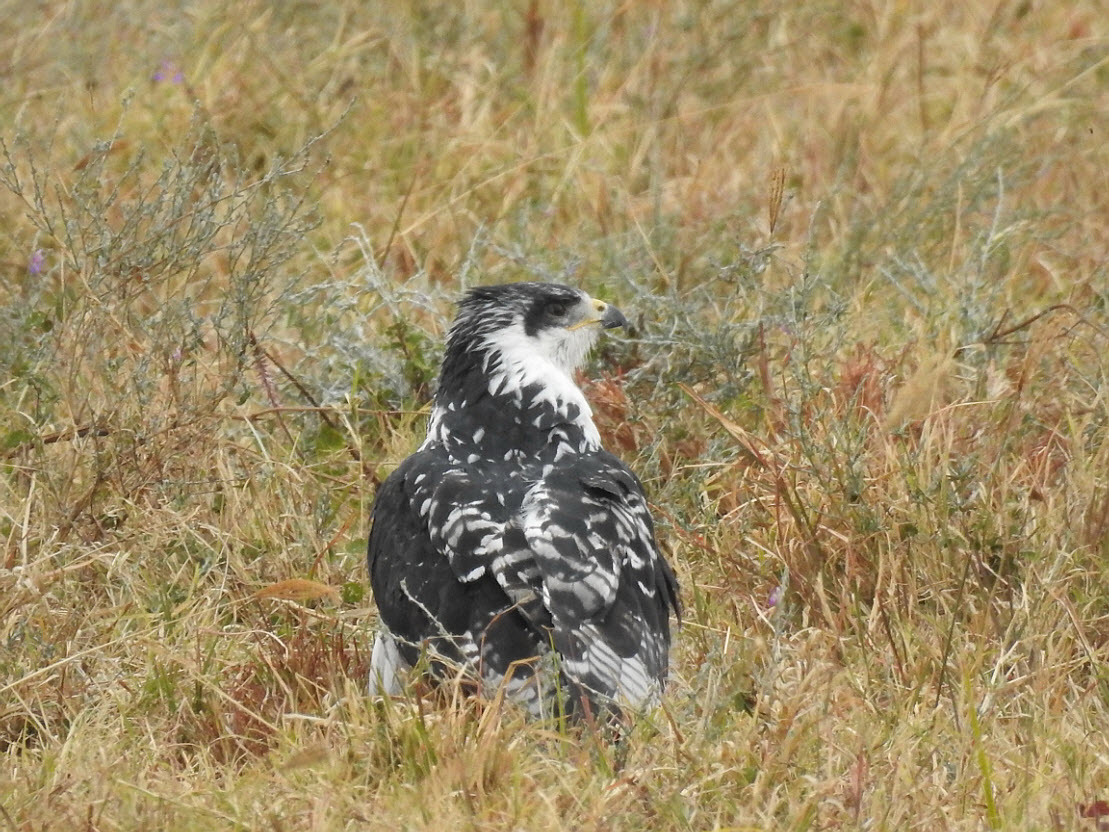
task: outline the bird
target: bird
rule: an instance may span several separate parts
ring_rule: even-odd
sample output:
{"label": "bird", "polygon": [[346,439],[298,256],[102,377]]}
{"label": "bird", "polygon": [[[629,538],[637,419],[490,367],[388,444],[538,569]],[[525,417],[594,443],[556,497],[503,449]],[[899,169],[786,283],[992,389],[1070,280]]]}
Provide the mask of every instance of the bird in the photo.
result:
{"label": "bird", "polygon": [[414,677],[439,685],[454,680],[464,691],[491,699],[499,695],[522,706],[530,716],[619,720],[658,705],[668,676],[672,613],[680,622],[679,584],[660,549],[643,484],[627,465],[604,448],[588,402],[574,377],[603,331],[628,326],[621,310],[578,289],[555,283],[519,282],[475,287],[463,295],[448,335],[424,441],[381,484],[374,499],[367,557],[370,582],[380,619],[371,654],[369,693],[376,696],[398,695]]}

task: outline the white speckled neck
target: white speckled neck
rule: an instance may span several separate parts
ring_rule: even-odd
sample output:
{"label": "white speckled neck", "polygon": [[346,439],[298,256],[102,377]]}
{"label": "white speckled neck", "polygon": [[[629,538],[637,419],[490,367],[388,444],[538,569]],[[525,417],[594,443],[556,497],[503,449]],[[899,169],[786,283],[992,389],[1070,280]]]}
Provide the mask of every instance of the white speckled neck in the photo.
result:
{"label": "white speckled neck", "polygon": [[[524,390],[529,388],[529,404],[549,405],[582,430],[590,449],[600,448],[600,437],[592,418],[592,410],[572,374],[580,365],[597,339],[599,328],[590,326],[571,331],[563,330],[556,334],[540,333],[538,337],[526,335],[522,325],[518,323],[491,333],[485,340],[488,351],[486,357],[490,394],[496,396],[511,396],[517,404],[523,405]],[[576,410],[575,418],[568,417]]]}

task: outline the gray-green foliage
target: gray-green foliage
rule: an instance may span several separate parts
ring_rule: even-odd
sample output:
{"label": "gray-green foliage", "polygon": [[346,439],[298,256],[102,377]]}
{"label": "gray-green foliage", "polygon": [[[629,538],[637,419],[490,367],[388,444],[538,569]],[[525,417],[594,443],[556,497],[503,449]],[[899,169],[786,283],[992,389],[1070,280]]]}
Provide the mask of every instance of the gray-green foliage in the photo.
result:
{"label": "gray-green foliage", "polygon": [[[118,136],[97,143],[77,164],[57,156],[54,146],[19,137],[3,143],[0,186],[19,203],[36,232],[33,239],[8,241],[13,252],[39,252],[40,267],[27,272],[0,300],[5,336],[0,344],[0,365],[12,379],[0,395],[17,407],[28,407],[27,389],[34,389],[32,421],[53,422],[52,402],[83,389],[110,389],[121,400],[178,411],[207,411],[241,385],[244,369],[251,360],[251,342],[275,322],[277,310],[302,277],[288,266],[315,224],[303,184],[311,145],[257,175],[246,170],[232,147],[226,146],[198,114],[187,133],[164,153],[148,153]],[[197,354],[215,354],[221,371],[216,379],[196,377]],[[159,414],[149,413],[151,427],[160,423]],[[84,418],[96,420],[108,414],[83,413]]]}

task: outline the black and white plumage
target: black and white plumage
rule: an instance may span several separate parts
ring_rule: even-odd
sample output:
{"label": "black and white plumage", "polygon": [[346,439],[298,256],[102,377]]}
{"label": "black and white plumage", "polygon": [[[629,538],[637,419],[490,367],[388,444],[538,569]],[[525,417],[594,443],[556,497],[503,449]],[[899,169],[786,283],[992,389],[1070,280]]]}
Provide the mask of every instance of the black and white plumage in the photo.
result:
{"label": "black and white plumage", "polygon": [[450,332],[425,442],[384,481],[376,497],[368,549],[369,574],[382,624],[371,658],[371,694],[398,693],[408,672],[418,664],[433,679],[458,679],[489,696],[501,691],[533,714],[620,712],[622,705],[641,710],[658,702],[667,675],[670,641],[669,614],[679,611],[677,579],[657,548],[652,520],[640,480],[617,458],[603,449],[588,403],[572,377],[603,330],[627,324],[620,311],[576,289],[554,284],[519,283],[473,289],[464,297]]}

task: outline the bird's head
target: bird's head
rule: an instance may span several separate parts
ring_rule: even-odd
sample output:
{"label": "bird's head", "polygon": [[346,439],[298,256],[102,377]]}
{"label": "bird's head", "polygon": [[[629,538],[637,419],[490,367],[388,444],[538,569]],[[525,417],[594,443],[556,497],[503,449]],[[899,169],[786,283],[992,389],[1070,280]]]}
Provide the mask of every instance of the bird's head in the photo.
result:
{"label": "bird's head", "polygon": [[539,432],[533,440],[544,446],[546,432],[560,426],[566,436],[575,435],[574,447],[597,447],[600,441],[587,400],[572,378],[603,330],[628,324],[620,310],[575,288],[547,283],[518,283],[474,288],[463,297],[449,336],[429,427],[429,443],[465,442],[465,438],[515,430],[516,442],[524,442],[520,430]]}
{"label": "bird's head", "polygon": [[470,291],[460,303],[458,316],[452,330],[451,342],[465,340],[469,349],[477,348],[513,363],[548,362],[569,375],[581,365],[602,330],[624,326],[628,323],[620,310],[577,289],[557,284],[533,283],[516,283],[476,288]]}

